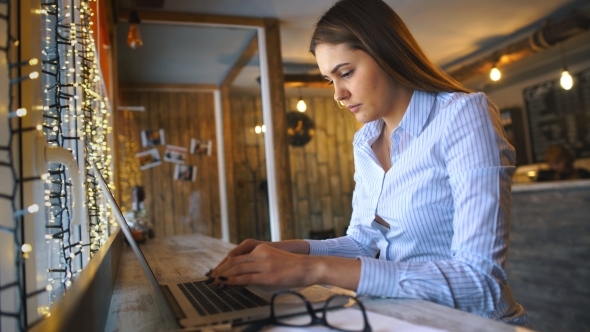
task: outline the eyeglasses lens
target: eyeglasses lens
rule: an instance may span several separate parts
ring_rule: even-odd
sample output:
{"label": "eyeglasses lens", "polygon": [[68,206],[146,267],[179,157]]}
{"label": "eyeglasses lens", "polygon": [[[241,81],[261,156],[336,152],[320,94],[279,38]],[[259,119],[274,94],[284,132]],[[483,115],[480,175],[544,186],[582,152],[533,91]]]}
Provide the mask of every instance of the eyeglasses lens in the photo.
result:
{"label": "eyeglasses lens", "polygon": [[[311,324],[312,320],[311,316],[305,310],[305,301],[300,297],[291,293],[284,293],[276,296],[273,303],[275,310],[275,314],[277,317],[277,321],[281,324],[291,326],[308,326]],[[302,313],[301,315],[293,316],[288,314],[293,314],[295,313]]]}
{"label": "eyeglasses lens", "polygon": [[343,298],[348,298],[348,303],[344,305],[344,309],[327,310],[325,314],[327,323],[331,327],[343,331],[359,332],[364,330],[365,326],[365,322],[363,314],[363,310],[355,299],[347,296],[338,296],[331,299],[330,301],[343,301]]}

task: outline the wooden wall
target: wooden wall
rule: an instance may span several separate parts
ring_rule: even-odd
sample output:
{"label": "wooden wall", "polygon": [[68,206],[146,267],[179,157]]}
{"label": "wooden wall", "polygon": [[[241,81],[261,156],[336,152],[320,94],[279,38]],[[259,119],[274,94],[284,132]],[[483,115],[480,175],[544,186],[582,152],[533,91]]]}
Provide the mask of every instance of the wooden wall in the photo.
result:
{"label": "wooden wall", "polygon": [[[295,238],[308,238],[310,230],[334,229],[337,236],[342,236],[350,220],[351,212],[352,193],[354,188],[353,173],[352,137],[359,126],[356,121],[350,114],[334,109],[331,97],[314,97],[305,99],[308,107],[306,113],[314,122],[316,136],[304,147],[289,147],[289,155],[293,187]],[[254,133],[254,126],[262,124],[260,98],[255,96],[231,96],[232,121],[234,130],[234,171],[236,186],[237,223],[239,241],[251,237],[268,240],[269,236],[268,207],[264,191],[260,189],[261,181],[266,179],[264,147],[263,137]],[[286,98],[287,110],[295,110],[298,98]]]}
{"label": "wooden wall", "polygon": [[[137,106],[142,105],[146,107],[146,112],[117,111],[117,135],[118,139],[117,166],[119,174],[119,186],[120,202],[125,210],[131,210],[131,187],[142,184],[146,192],[146,207],[158,237],[176,234],[199,233],[220,238],[220,212],[213,98],[211,93],[187,92],[163,92],[122,90],[120,105]],[[337,236],[343,235],[350,219],[353,185],[352,137],[359,126],[350,114],[334,109],[331,97],[314,97],[305,99],[308,107],[306,113],[315,123],[315,136],[305,147],[289,147],[289,156],[293,186],[294,222],[294,231],[296,238],[308,238],[310,230],[334,229]],[[236,223],[229,226],[236,230],[237,238],[231,240],[238,243],[247,238],[270,240],[270,230],[266,181],[266,163],[263,134],[255,134],[254,127],[263,123],[260,97],[253,95],[234,95],[230,98],[232,133],[232,160],[234,172],[234,193],[227,193],[235,198],[236,210],[228,212],[235,216]],[[166,144],[189,147],[191,138],[213,140],[213,156],[188,155],[187,164],[197,165],[197,180],[193,182],[173,181],[174,164],[163,161],[160,166],[141,171],[134,154],[148,149],[141,146],[141,130],[164,128]],[[298,98],[286,98],[287,110],[295,110]],[[163,159],[165,147],[161,145],[158,149]]]}
{"label": "wooden wall", "polygon": [[[135,185],[143,185],[146,194],[145,207],[153,224],[156,236],[165,236],[179,234],[199,233],[215,237],[221,237],[218,171],[217,164],[217,152],[215,138],[214,103],[212,93],[198,92],[165,92],[122,90],[119,104],[127,106],[145,106],[145,112],[123,111],[116,111],[118,145],[116,161],[119,178],[120,203],[125,210],[131,210],[131,188]],[[197,176],[194,182],[177,181],[173,179],[175,164],[163,161],[165,146],[157,146],[163,164],[140,172],[138,162],[134,157],[135,153],[149,149],[141,146],[141,130],[165,129],[165,143],[189,148],[191,138],[213,140],[212,156],[193,155],[187,154],[186,165],[197,165]]]}

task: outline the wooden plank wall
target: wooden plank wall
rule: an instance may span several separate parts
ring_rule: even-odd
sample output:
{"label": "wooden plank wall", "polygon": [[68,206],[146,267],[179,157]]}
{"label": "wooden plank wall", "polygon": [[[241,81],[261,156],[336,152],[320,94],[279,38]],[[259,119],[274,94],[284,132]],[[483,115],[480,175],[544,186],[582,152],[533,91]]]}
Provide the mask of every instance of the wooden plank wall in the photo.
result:
{"label": "wooden plank wall", "polygon": [[[293,188],[295,238],[308,238],[310,230],[324,230],[333,228],[337,236],[343,236],[350,219],[352,194],[354,188],[353,171],[352,138],[359,125],[350,114],[334,109],[331,97],[314,97],[304,99],[308,107],[306,113],[314,122],[317,134],[305,147],[289,147],[289,155]],[[268,206],[263,191],[259,189],[262,180],[266,179],[263,135],[254,134],[254,126],[262,124],[260,98],[256,96],[233,95],[231,99],[232,120],[234,131],[234,178],[236,182],[236,193],[238,240],[253,237],[269,241]],[[295,110],[298,98],[286,98],[287,110]]]}
{"label": "wooden plank wall", "polygon": [[510,244],[505,270],[516,300],[523,305],[529,317],[532,329],[543,331],[590,331],[590,181],[586,181],[587,187],[521,191],[513,190],[512,198]]}
{"label": "wooden plank wall", "polygon": [[231,117],[233,136],[233,144],[234,194],[236,205],[236,215],[238,243],[247,238],[256,238],[270,241],[270,226],[267,193],[264,180],[267,181],[264,138],[263,134],[255,134],[255,127],[263,124],[261,101],[259,97],[246,95],[239,97],[230,97]]}
{"label": "wooden plank wall", "polygon": [[[215,135],[214,103],[212,94],[204,92],[166,92],[121,90],[120,105],[145,106],[146,112],[117,111],[118,130],[124,134],[119,133],[117,167],[120,177],[122,209],[131,210],[130,190],[133,185],[142,184],[146,194],[145,206],[157,236],[198,233],[216,237],[221,237],[220,218],[219,187]],[[188,155],[186,164],[197,166],[197,176],[195,182],[175,181],[173,177],[175,164],[163,161],[165,146],[157,147],[163,162],[160,166],[137,172],[138,166],[130,167],[129,163],[138,163],[133,157],[137,152],[149,149],[141,146],[140,130],[164,129],[166,144],[189,148],[191,138],[200,139],[211,139],[213,143],[212,156]],[[134,136],[125,138],[125,133]]]}

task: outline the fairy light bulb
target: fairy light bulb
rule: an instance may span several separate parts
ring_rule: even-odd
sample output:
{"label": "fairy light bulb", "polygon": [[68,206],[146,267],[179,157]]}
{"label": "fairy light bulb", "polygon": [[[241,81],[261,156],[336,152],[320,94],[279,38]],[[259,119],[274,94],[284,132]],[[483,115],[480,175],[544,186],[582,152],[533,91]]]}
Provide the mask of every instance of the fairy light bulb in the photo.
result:
{"label": "fairy light bulb", "polygon": [[570,90],[573,86],[573,79],[572,77],[567,70],[567,68],[564,68],[564,69],[562,72],[560,80],[560,84],[564,90]]}
{"label": "fairy light bulb", "polygon": [[496,81],[500,80],[501,76],[501,72],[499,70],[495,65],[494,67],[490,73],[490,77],[492,81]]}
{"label": "fairy light bulb", "polygon": [[129,20],[130,25],[127,37],[127,44],[130,48],[135,49],[142,46],[143,44],[139,27],[140,20],[138,15],[136,11],[132,11],[130,15]]}

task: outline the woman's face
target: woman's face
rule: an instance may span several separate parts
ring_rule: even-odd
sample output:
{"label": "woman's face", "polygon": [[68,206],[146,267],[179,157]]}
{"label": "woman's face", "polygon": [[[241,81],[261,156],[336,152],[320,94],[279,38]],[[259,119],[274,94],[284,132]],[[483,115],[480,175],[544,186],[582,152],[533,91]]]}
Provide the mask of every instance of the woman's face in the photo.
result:
{"label": "woman's face", "polygon": [[401,114],[394,114],[400,112],[396,104],[400,99],[398,94],[404,89],[392,79],[372,57],[363,51],[352,49],[343,44],[336,45],[320,44],[316,47],[315,55],[321,73],[334,87],[334,99],[348,108],[360,123],[367,123],[377,119],[392,116],[399,122],[407,106],[403,107]]}

